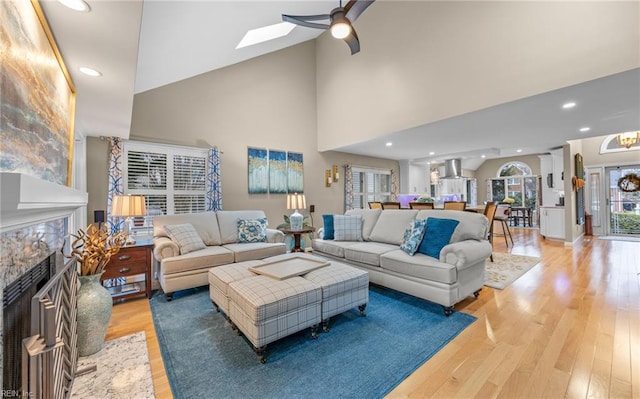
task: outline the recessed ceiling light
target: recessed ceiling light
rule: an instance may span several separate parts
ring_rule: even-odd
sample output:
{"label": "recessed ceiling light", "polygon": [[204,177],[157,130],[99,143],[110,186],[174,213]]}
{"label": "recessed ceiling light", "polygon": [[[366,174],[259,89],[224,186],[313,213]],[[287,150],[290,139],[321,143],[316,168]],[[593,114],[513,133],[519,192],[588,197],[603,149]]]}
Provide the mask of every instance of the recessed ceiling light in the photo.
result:
{"label": "recessed ceiling light", "polygon": [[386,145],[388,147],[392,146],[394,144],[391,142],[387,142]]}
{"label": "recessed ceiling light", "polygon": [[433,155],[436,153],[432,151],[428,153],[430,154],[428,155]]}
{"label": "recessed ceiling light", "polygon": [[583,127],[578,130],[581,132],[586,132],[590,130],[590,127]]}
{"label": "recessed ceiling light", "polygon": [[483,154],[481,156],[482,159],[486,158],[486,156],[487,155]]}
{"label": "recessed ceiling light", "polygon": [[81,72],[89,76],[96,77],[102,76],[102,73],[94,69],[87,67],[81,67],[79,68],[80,72]]}
{"label": "recessed ceiling light", "polygon": [[59,0],[60,3],[69,8],[77,11],[84,12],[88,12],[91,10],[90,7],[85,1],[81,0]]}
{"label": "recessed ceiling light", "polygon": [[517,153],[521,153],[522,151],[522,149],[517,149],[516,151]]}
{"label": "recessed ceiling light", "polygon": [[562,105],[563,110],[564,109],[568,109],[572,108],[576,106],[576,103],[574,102],[568,102]]}
{"label": "recessed ceiling light", "polygon": [[288,35],[296,25],[288,22],[281,22],[281,23],[250,30],[248,31],[236,47],[237,49],[253,45]]}

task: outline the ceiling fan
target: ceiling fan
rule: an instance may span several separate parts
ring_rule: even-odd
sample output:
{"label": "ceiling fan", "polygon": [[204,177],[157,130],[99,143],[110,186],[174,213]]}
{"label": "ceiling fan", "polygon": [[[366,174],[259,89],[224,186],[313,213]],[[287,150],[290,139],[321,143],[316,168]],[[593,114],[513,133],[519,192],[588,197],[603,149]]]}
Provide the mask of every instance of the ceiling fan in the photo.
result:
{"label": "ceiling fan", "polygon": [[[361,15],[364,10],[372,4],[376,0],[350,0],[343,8],[340,0],[340,6],[334,9],[328,14],[312,15],[302,16],[282,15],[283,21],[306,27],[321,29],[329,29],[333,37],[344,40],[350,48],[352,55],[360,51],[359,39],[352,25],[353,22]],[[329,24],[314,22],[313,21],[329,20]]]}

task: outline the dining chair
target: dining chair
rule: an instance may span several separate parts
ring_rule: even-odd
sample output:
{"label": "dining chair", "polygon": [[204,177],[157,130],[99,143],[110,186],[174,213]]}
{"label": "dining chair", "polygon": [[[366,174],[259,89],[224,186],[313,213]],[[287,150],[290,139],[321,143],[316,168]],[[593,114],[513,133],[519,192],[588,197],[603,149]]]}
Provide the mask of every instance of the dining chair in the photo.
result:
{"label": "dining chair", "polygon": [[434,203],[424,202],[411,202],[409,203],[410,209],[434,209]]}
{"label": "dining chair", "polygon": [[[489,226],[488,239],[493,247],[493,225],[494,219],[498,205],[498,202],[488,202],[485,207],[484,216],[489,220]],[[493,256],[491,252],[490,259],[493,263]]]}
{"label": "dining chair", "polygon": [[382,209],[382,203],[377,201],[369,201],[368,204],[370,209]]}
{"label": "dining chair", "polygon": [[506,244],[508,248],[508,237],[511,241],[513,247],[514,243],[509,227],[509,218],[511,210],[509,205],[505,204],[499,204],[497,208],[496,213],[494,217],[494,221],[501,223],[502,233],[493,233],[494,236],[503,236],[505,240],[505,244]]}
{"label": "dining chair", "polygon": [[455,210],[464,211],[466,207],[466,202],[464,201],[445,201],[444,204],[444,209],[447,210]]}
{"label": "dining chair", "polygon": [[400,202],[383,202],[382,205],[382,209],[400,209],[401,207]]}

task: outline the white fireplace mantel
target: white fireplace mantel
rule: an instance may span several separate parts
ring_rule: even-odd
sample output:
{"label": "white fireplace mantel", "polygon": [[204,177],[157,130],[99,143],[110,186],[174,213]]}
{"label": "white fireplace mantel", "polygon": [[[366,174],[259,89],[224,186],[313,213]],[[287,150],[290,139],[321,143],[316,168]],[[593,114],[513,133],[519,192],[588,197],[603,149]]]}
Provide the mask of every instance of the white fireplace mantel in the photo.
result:
{"label": "white fireplace mantel", "polygon": [[20,173],[0,172],[0,233],[68,216],[78,209],[88,204],[88,194],[79,190]]}

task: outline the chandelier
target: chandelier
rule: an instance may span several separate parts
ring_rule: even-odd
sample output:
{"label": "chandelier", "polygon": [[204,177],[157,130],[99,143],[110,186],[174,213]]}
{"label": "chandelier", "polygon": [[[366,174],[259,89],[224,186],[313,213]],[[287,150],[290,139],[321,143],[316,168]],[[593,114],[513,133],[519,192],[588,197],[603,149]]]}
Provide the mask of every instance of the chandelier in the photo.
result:
{"label": "chandelier", "polygon": [[618,144],[619,145],[624,147],[628,149],[639,141],[640,141],[640,132],[624,132],[626,133],[621,133],[616,136],[616,140]]}

